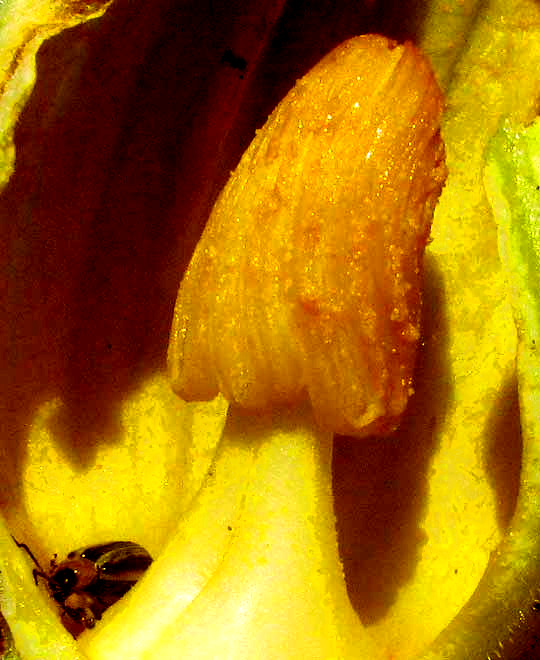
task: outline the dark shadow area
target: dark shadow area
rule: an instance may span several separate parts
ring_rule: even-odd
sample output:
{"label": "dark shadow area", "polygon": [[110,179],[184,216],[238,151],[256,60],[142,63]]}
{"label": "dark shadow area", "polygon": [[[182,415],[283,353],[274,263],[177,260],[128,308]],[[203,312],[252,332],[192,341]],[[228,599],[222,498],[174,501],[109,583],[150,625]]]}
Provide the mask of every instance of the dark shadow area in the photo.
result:
{"label": "dark shadow area", "polygon": [[495,494],[497,507],[497,520],[501,530],[507,530],[515,509],[519,492],[522,449],[518,392],[517,376],[514,372],[508,378],[503,388],[496,394],[495,401],[484,432],[487,439],[485,454],[485,459],[488,477]]}
{"label": "dark shadow area", "polygon": [[381,33],[401,41],[409,39],[415,42],[422,31],[422,26],[428,10],[428,4],[427,0],[389,0],[389,2],[380,3],[377,10],[376,18],[376,22],[378,29]]}
{"label": "dark shadow area", "polygon": [[436,448],[435,439],[437,430],[444,422],[446,411],[452,400],[453,395],[447,343],[447,322],[444,314],[445,296],[442,280],[434,260],[427,257],[425,267],[425,287],[422,326],[422,340],[415,373],[415,393],[411,398],[401,427],[389,437],[360,439],[336,438],[334,456],[334,489],[339,545],[351,602],[364,623],[369,624],[382,618],[395,600],[398,590],[413,577],[425,537],[421,525],[424,516],[431,459]]}

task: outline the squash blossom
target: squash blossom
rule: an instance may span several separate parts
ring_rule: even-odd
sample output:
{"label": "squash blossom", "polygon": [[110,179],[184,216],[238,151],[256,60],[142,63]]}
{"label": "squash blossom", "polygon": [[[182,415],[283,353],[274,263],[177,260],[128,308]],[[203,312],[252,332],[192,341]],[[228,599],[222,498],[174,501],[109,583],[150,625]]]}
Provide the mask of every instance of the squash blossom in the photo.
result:
{"label": "squash blossom", "polygon": [[[0,567],[1,636],[5,658],[180,658],[482,658],[528,651],[527,628],[535,622],[538,547],[535,391],[535,239],[536,134],[535,116],[540,88],[540,8],[533,0],[429,2],[419,15],[385,12],[382,3],[342,3],[309,15],[293,0],[213,4],[211,9],[163,0],[131,9],[128,3],[56,3],[7,0],[0,4],[0,169],[2,403]],[[12,538],[30,547],[44,570],[74,549],[110,541],[139,542],[156,560],[135,587],[75,640],[42,578],[34,585],[31,560]],[[404,29],[414,45],[389,48],[384,66],[367,56],[361,64],[365,99],[342,98],[347,79],[331,76],[359,44],[387,44],[385,37],[347,39],[367,32],[402,38]],[[409,195],[387,194],[388,233],[379,237],[369,218],[383,177]],[[358,102],[362,125],[350,140],[331,142],[343,108]],[[356,194],[364,198],[345,220],[332,214]],[[448,177],[439,197],[445,174],[438,125],[440,121]],[[316,224],[322,196],[329,222]],[[355,151],[372,178],[355,169]],[[373,340],[384,335],[387,354]],[[366,251],[378,268],[365,268]],[[165,361],[170,331],[169,375]]]}

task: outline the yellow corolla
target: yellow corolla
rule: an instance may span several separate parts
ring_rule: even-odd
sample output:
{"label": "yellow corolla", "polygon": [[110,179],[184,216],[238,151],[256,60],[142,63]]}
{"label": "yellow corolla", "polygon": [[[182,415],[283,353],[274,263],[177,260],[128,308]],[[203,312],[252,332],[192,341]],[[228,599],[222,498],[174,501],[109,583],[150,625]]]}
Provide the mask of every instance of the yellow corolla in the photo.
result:
{"label": "yellow corolla", "polygon": [[[209,77],[196,98],[200,110],[184,117],[191,127],[174,159],[165,143],[155,144],[152,129],[174,114],[166,100],[155,126],[138,121],[142,106],[157,104],[143,63],[167,59],[168,19],[135,21],[126,9],[113,4],[100,21],[89,22],[76,41],[75,55],[62,61],[53,103],[39,84],[39,71],[50,76],[63,44],[38,58],[38,82],[30,99],[37,41],[94,14],[77,15],[78,4],[39,5],[12,1],[0,5],[2,152],[2,237],[6,252],[1,335],[6,364],[2,369],[2,509],[0,605],[21,658],[411,658],[426,651],[470,599],[506,533],[517,497],[521,448],[515,374],[516,335],[497,249],[496,229],[481,185],[486,146],[504,116],[523,123],[533,118],[540,89],[540,9],[533,0],[433,3],[411,22],[447,96],[442,126],[449,177],[436,209],[426,257],[421,346],[411,399],[401,427],[386,439],[329,439],[314,425],[299,424],[297,412],[275,416],[273,436],[254,418],[227,419],[227,404],[220,397],[209,403],[185,403],[172,392],[163,369],[175,291],[198,229],[176,219],[183,242],[180,255],[169,247],[173,233],[157,219],[141,228],[139,208],[159,208],[146,189],[132,187],[127,198],[116,200],[114,185],[140,167],[148,180],[168,178],[182,193],[166,207],[173,217],[188,208],[203,218],[227,167],[234,141],[247,146],[238,113],[246,89],[256,90],[255,65],[284,4],[274,1],[231,18],[216,5],[213,25],[230,21],[227,36],[216,44]],[[110,540],[132,540],[144,545],[156,560],[138,586],[104,613],[103,620],[76,640],[61,626],[58,608],[33,582],[31,561],[12,541],[11,534],[32,548],[42,566],[76,548]],[[131,82],[126,93],[107,86],[107,104],[99,93],[80,99],[80,82],[112,46],[106,39],[123,24],[122,49],[131,41],[138,74],[121,72]],[[88,121],[94,105],[109,142],[88,130],[85,144],[68,134],[74,156],[61,176],[60,139],[73,126],[62,113],[69,108]],[[122,155],[96,178],[88,179],[87,153],[99,164],[102,144],[114,144]],[[177,10],[192,33],[211,34],[208,26]],[[133,116],[127,105],[140,83],[145,93]],[[361,9],[367,27],[376,26],[373,2]],[[103,109],[118,113],[130,128],[120,132]],[[214,154],[211,164],[197,165],[197,140],[203,155]],[[167,37],[150,45],[142,36],[162,30]],[[62,175],[69,182],[75,203],[61,194]],[[171,176],[157,167],[172,160],[178,170]],[[41,151],[28,150],[28,137],[41,140]],[[54,183],[59,187],[48,197],[42,191]],[[155,324],[144,310],[156,310]],[[185,36],[186,53],[195,43]]]}

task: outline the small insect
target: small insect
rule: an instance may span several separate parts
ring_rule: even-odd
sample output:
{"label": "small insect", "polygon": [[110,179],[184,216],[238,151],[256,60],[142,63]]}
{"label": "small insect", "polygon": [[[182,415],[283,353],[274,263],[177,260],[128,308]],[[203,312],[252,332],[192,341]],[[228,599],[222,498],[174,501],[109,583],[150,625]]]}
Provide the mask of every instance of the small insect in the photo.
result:
{"label": "small insect", "polygon": [[111,542],[82,548],[70,552],[64,560],[57,563],[56,556],[51,560],[49,572],[45,572],[27,545],[13,540],[26,551],[36,565],[33,574],[36,585],[38,576],[46,579],[51,596],[58,602],[69,619],[83,628],[93,628],[97,619],[101,619],[102,613],[117,601],[133,587],[153,561],[149,553],[140,545],[127,541]]}

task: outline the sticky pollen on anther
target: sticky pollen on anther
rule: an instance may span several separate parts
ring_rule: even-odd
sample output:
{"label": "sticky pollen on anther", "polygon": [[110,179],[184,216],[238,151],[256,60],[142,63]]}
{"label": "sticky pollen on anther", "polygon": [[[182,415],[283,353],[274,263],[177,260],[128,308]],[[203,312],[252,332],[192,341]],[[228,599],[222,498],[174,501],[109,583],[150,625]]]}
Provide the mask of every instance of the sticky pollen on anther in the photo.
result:
{"label": "sticky pollen on anther", "polygon": [[340,433],[362,435],[394,429],[410,395],[412,374],[420,331],[422,259],[436,202],[445,179],[444,146],[438,129],[444,101],[426,58],[411,43],[400,44],[375,34],[346,41],[320,61],[284,98],[255,137],[217,201],[178,292],[169,352],[169,367],[173,388],[186,399],[210,399],[220,391],[231,403],[254,410],[267,410],[307,398],[320,425]]}

